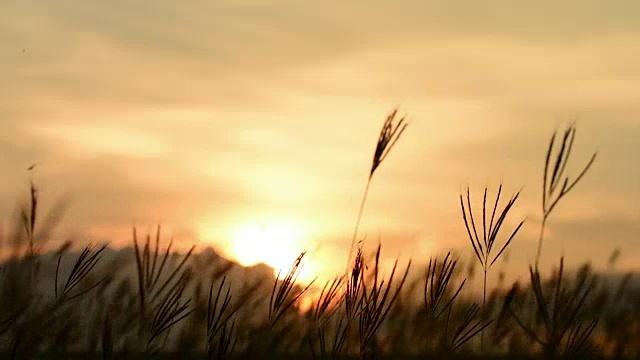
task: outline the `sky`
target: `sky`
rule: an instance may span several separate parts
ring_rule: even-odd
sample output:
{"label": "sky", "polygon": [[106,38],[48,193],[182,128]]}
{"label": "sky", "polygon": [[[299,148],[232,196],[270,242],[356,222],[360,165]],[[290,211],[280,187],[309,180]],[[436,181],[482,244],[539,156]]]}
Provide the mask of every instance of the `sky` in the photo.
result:
{"label": "sky", "polygon": [[130,244],[132,225],[149,232],[159,223],[182,244],[210,245],[246,263],[260,261],[282,262],[303,249],[309,250],[310,267],[319,272],[343,269],[379,130],[387,114],[397,106],[411,124],[373,179],[359,233],[369,243],[381,242],[386,257],[423,262],[431,255],[453,248],[468,256],[471,251],[460,213],[458,194],[468,185],[477,203],[486,185],[493,195],[503,181],[507,194],[523,190],[506,226],[512,227],[525,217],[526,223],[510,248],[507,265],[522,275],[533,261],[540,227],[542,174],[545,153],[551,133],[576,119],[578,131],[569,171],[573,176],[597,149],[598,157],[590,172],[557,209],[549,221],[541,265],[557,264],[560,255],[573,264],[589,261],[603,266],[614,249],[622,250],[619,266],[629,268],[640,261],[640,168],[636,153],[640,153],[640,5],[636,0],[490,1],[267,1],[247,0],[173,1],[163,0],[115,1],[5,0],[0,18],[0,216],[9,224],[32,179],[38,185],[45,210],[62,201],[68,205],[59,231],[82,242],[109,240],[116,247]]}

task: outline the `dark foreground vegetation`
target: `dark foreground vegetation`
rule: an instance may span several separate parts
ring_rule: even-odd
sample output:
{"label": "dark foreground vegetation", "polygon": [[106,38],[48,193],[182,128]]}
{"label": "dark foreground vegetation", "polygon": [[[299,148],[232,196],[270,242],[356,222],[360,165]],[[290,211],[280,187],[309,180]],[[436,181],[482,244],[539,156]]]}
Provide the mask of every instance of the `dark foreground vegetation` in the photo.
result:
{"label": "dark foreground vegetation", "polygon": [[[363,244],[357,242],[357,223],[352,241],[352,255],[345,275],[323,284],[299,285],[296,280],[306,255],[301,253],[287,272],[274,277],[267,267],[243,268],[218,256],[211,248],[198,253],[172,251],[172,242],[164,240],[160,228],[150,236],[132,233],[132,247],[117,252],[104,245],[75,250],[69,242],[52,250],[50,235],[57,214],[40,219],[37,188],[32,184],[29,203],[23,207],[21,219],[10,236],[4,239],[1,248],[12,252],[0,267],[0,351],[10,358],[52,358],[265,359],[341,359],[346,358],[407,359],[598,358],[640,358],[640,289],[632,285],[632,274],[605,281],[586,266],[568,272],[560,258],[555,269],[545,274],[537,265],[543,246],[545,228],[557,203],[563,199],[588,171],[595,158],[595,154],[573,179],[565,174],[576,133],[573,124],[560,136],[553,135],[545,157],[542,202],[542,223],[536,262],[530,266],[528,282],[500,288],[488,282],[488,274],[515,238],[524,221],[509,219],[510,211],[516,205],[519,195],[505,196],[501,185],[493,193],[486,188],[475,201],[469,188],[460,196],[461,224],[466,229],[484,285],[480,300],[464,294],[469,282],[455,253],[432,256],[423,268],[396,262],[389,273],[379,270],[381,246],[370,254],[363,252]],[[395,122],[395,111],[386,119],[375,152],[361,208],[362,215],[371,178],[407,126],[403,121]]]}

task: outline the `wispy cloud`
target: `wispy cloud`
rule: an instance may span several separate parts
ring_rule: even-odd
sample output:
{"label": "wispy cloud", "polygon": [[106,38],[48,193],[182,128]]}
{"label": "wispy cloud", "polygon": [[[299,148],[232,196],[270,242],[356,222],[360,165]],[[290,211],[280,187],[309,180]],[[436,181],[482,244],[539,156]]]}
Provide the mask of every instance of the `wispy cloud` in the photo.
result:
{"label": "wispy cloud", "polygon": [[[352,2],[248,1],[146,1],[72,4],[68,2],[28,0],[7,4],[0,22],[0,80],[5,84],[0,91],[0,165],[7,176],[0,178],[1,210],[5,215],[28,177],[26,166],[44,160],[35,177],[52,193],[74,193],[77,225],[107,229],[128,228],[132,222],[174,221],[187,227],[223,230],[226,223],[269,215],[304,218],[336,237],[351,228],[377,131],[387,111],[397,104],[409,113],[413,123],[375,183],[363,221],[364,233],[394,236],[404,245],[418,249],[419,238],[454,244],[466,236],[458,221],[456,198],[461,185],[479,186],[503,179],[514,187],[524,186],[522,212],[535,216],[544,144],[554,127],[573,117],[579,118],[579,142],[587,152],[599,146],[602,155],[577,195],[584,201],[568,209],[562,221],[589,222],[587,207],[602,209],[610,228],[640,201],[636,160],[640,103],[640,5],[634,0],[613,0],[605,6],[597,0],[543,1],[516,4],[507,0],[438,2],[417,0]],[[622,230],[612,244],[629,245],[634,234]]]}

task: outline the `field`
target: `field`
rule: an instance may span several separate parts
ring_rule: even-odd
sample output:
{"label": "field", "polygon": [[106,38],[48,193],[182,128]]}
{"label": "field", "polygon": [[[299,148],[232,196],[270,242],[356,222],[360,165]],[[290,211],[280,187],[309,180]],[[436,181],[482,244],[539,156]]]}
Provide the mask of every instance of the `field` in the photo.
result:
{"label": "field", "polygon": [[[433,255],[424,266],[396,262],[390,272],[381,271],[379,263],[385,240],[371,252],[363,250],[356,223],[351,245],[352,253],[346,275],[327,282],[302,285],[296,281],[307,254],[302,253],[287,272],[278,273],[276,278],[267,266],[242,267],[221,257],[212,249],[176,253],[159,226],[155,234],[139,234],[133,229],[131,247],[117,251],[105,245],[90,245],[79,249],[68,243],[54,250],[47,246],[54,221],[40,215],[37,186],[32,183],[29,200],[22,208],[21,217],[1,246],[12,251],[0,269],[0,351],[12,358],[197,358],[218,359],[241,358],[386,359],[409,358],[465,359],[514,358],[637,358],[640,354],[640,288],[634,286],[633,274],[604,277],[588,268],[566,269],[560,257],[555,269],[540,269],[537,261],[529,266],[529,282],[502,287],[489,281],[494,266],[517,236],[524,220],[516,219],[516,227],[505,229],[520,194],[505,195],[502,187],[483,190],[476,198],[468,188],[460,197],[461,224],[465,226],[483,284],[482,298],[464,295],[471,279],[454,251]],[[543,211],[537,258],[542,255],[546,222],[552,220],[556,205],[575,188],[596,160],[595,152],[574,177],[565,174],[577,128],[571,124],[563,133],[553,135],[546,150],[542,200]],[[368,190],[376,172],[407,127],[393,112],[384,123],[374,155],[359,214],[365,206]]]}

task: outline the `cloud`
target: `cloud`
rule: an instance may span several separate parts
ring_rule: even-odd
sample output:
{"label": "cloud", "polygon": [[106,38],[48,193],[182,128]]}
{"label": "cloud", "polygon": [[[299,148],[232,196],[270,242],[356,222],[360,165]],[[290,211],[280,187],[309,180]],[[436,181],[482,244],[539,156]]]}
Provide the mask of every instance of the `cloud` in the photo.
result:
{"label": "cloud", "polygon": [[[352,2],[248,1],[144,1],[76,4],[56,1],[25,1],[9,3],[1,21],[0,80],[7,85],[0,88],[0,167],[13,176],[0,178],[0,194],[4,205],[25,187],[30,163],[44,161],[35,178],[50,189],[74,194],[77,224],[106,229],[130,226],[132,219],[142,222],[172,221],[194,227],[222,229],[226,222],[273,213],[316,221],[325,233],[350,233],[378,130],[386,112],[398,103],[408,112],[412,125],[375,178],[363,222],[363,233],[387,233],[412,247],[423,238],[454,244],[465,243],[456,202],[461,187],[468,184],[475,189],[504,180],[513,190],[524,184],[521,214],[535,216],[541,162],[551,130],[571,117],[578,116],[580,149],[575,160],[583,159],[592,149],[600,148],[598,161],[579,189],[563,221],[589,221],[591,215],[619,218],[638,201],[636,165],[640,85],[640,42],[639,5],[633,0],[615,0],[603,8],[599,0],[515,3],[504,0],[435,2],[417,0]],[[600,213],[588,208],[587,204],[600,204]],[[633,233],[619,233],[628,243]]]}
{"label": "cloud", "polygon": [[83,154],[100,153],[123,155],[131,157],[152,157],[162,155],[165,151],[164,145],[152,138],[143,134],[137,134],[126,128],[108,127],[98,127],[66,124],[68,125],[62,125],[49,127],[45,126],[37,129],[40,135],[55,143],[57,143],[64,147],[68,147],[70,151]]}
{"label": "cloud", "polygon": [[[620,1],[604,10],[595,1],[566,3],[562,6],[544,4],[516,5],[501,1],[478,4],[460,1],[445,4],[412,0],[393,4],[381,2],[343,4],[334,7],[332,2],[320,4],[283,2],[269,6],[193,2],[176,9],[175,4],[165,1],[149,2],[61,6],[56,2],[15,4],[9,26],[15,52],[8,48],[10,64],[19,69],[17,74],[35,77],[40,88],[45,83],[57,83],[58,76],[72,96],[92,96],[96,99],[163,101],[198,101],[221,106],[244,95],[250,103],[269,95],[256,89],[265,86],[272,90],[299,68],[329,67],[330,76],[341,77],[334,67],[353,56],[360,61],[369,57],[378,62],[410,66],[412,71],[402,68],[405,78],[417,73],[421,82],[452,72],[462,76],[447,79],[449,83],[465,81],[454,89],[457,94],[472,81],[476,74],[491,76],[487,68],[496,69],[512,78],[514,74],[531,78],[551,65],[565,71],[593,58],[579,53],[596,53],[598,60],[609,53],[592,39],[625,38],[636,41],[639,28],[633,20],[634,3]],[[338,68],[348,77],[368,78],[355,64]],[[477,91],[486,91],[487,79],[477,79]],[[633,51],[634,46],[616,46],[613,50]],[[564,59],[547,59],[555,53],[564,54]],[[529,36],[532,29],[538,29],[543,36]],[[497,82],[508,77],[492,74]],[[629,57],[611,55],[610,59],[625,59]],[[45,64],[49,74],[39,72]],[[571,33],[582,35],[575,40]],[[445,67],[443,72],[433,66]]]}

